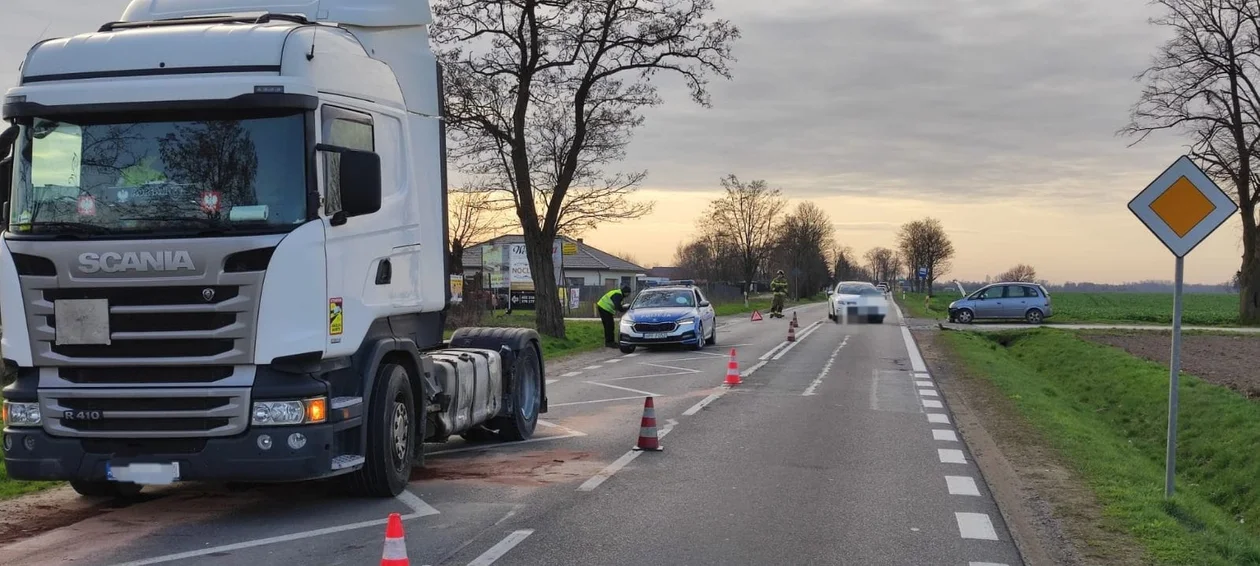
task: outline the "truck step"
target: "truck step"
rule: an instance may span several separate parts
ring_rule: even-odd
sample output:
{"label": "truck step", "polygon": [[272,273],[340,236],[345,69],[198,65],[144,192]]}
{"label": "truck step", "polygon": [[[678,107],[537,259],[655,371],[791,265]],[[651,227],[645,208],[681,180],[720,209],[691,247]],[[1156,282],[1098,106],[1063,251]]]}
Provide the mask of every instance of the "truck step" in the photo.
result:
{"label": "truck step", "polygon": [[331,469],[335,471],[361,466],[365,463],[365,457],[360,455],[343,455],[332,458]]}

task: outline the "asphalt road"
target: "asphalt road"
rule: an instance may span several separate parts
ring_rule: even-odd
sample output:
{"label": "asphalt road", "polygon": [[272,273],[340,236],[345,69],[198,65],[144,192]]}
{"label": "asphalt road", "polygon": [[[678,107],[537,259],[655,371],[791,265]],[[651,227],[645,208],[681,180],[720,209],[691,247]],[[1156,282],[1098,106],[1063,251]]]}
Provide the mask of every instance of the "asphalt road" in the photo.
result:
{"label": "asphalt road", "polygon": [[[699,351],[598,352],[548,366],[551,408],[534,440],[524,443],[428,445],[428,466],[414,474],[411,488],[398,500],[368,501],[331,496],[317,483],[233,491],[195,485],[167,489],[157,498],[0,548],[0,564],[363,565],[380,559],[387,513],[404,513],[408,556],[415,565],[654,564],[1022,564],[1001,517],[918,356],[907,349],[908,334],[895,315],[882,325],[830,324],[823,304],[800,308],[798,341],[785,345],[786,320],[723,320],[718,346]],[[633,452],[645,396],[654,396],[664,452]],[[744,384],[721,388],[731,346],[736,349]]]}

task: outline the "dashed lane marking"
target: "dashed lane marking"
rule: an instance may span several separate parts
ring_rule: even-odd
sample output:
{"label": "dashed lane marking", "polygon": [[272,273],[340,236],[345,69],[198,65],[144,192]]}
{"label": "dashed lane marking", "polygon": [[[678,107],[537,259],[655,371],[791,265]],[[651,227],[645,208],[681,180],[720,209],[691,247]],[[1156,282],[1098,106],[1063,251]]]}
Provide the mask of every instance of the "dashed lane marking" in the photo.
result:
{"label": "dashed lane marking", "polygon": [[534,531],[531,529],[524,529],[512,532],[505,538],[468,564],[468,566],[489,566],[502,557],[532,534]]}
{"label": "dashed lane marking", "polygon": [[923,399],[922,403],[925,408],[939,409],[943,408],[943,404],[939,401],[930,399]]}
{"label": "dashed lane marking", "polygon": [[780,359],[805,339],[819,328],[821,327],[821,321],[816,321],[797,336],[796,337],[796,341],[792,342],[785,348],[784,348],[774,355],[771,359],[776,361]]}
{"label": "dashed lane marking", "polygon": [[[142,566],[183,560],[222,553],[227,553],[250,548],[323,536],[352,530],[385,525],[389,519],[378,519],[273,537],[271,537],[168,555],[117,564],[116,566]],[[400,518],[404,520],[439,514],[437,510],[409,491],[404,490],[396,499],[412,511]]]}
{"label": "dashed lane marking", "polygon": [[[587,480],[577,488],[578,491],[587,492],[592,491],[597,488],[603,483],[639,456],[645,452],[642,451],[630,450],[615,461]],[[668,419],[666,425],[658,434],[658,439],[663,438],[677,426],[677,421],[673,419]]]}
{"label": "dashed lane marking", "polygon": [[579,371],[571,371],[562,375],[561,377],[573,377],[581,374],[581,372]]}
{"label": "dashed lane marking", "polygon": [[948,490],[951,495],[980,496],[980,492],[974,479],[967,476],[945,476]]}
{"label": "dashed lane marking", "polygon": [[970,513],[956,512],[955,514],[959,529],[960,536],[965,539],[994,540],[999,540],[992,523],[988,515],[983,513]]}
{"label": "dashed lane marking", "polygon": [[969,562],[969,566],[1009,566],[1004,563],[980,562]]}
{"label": "dashed lane marking", "polygon": [[583,368],[582,369],[587,371],[601,369],[601,365],[594,365]]}
{"label": "dashed lane marking", "polygon": [[919,389],[918,391],[921,396],[928,397],[939,397],[939,394],[933,389]]}
{"label": "dashed lane marking", "polygon": [[546,385],[550,385],[559,381],[559,379],[548,379],[545,381]]}
{"label": "dashed lane marking", "polygon": [[928,387],[932,387],[934,386],[933,382],[929,381],[925,381],[919,380],[921,381],[915,381],[915,386],[924,388]]}
{"label": "dashed lane marking", "polygon": [[[731,389],[723,384],[717,391],[698,402],[687,410],[683,412],[683,416],[691,416],[697,413],[705,407],[718,399]],[[750,376],[758,370],[766,365],[769,361],[761,361],[741,373],[741,379]]]}
{"label": "dashed lane marking", "polygon": [[816,378],[807,388],[802,394],[802,396],[812,396],[816,394],[815,391],[829,374],[834,363],[841,350],[846,346],[850,336],[846,335],[831,355]]}
{"label": "dashed lane marking", "polygon": [[961,464],[966,464],[966,460],[962,450],[954,449],[938,449],[938,458],[942,463]]}
{"label": "dashed lane marking", "polygon": [[940,413],[927,413],[927,416],[929,423],[938,424],[949,424],[949,419],[948,415]]}
{"label": "dashed lane marking", "polygon": [[957,442],[958,440],[957,436],[953,430],[941,429],[934,429],[932,432],[934,440],[941,441]]}

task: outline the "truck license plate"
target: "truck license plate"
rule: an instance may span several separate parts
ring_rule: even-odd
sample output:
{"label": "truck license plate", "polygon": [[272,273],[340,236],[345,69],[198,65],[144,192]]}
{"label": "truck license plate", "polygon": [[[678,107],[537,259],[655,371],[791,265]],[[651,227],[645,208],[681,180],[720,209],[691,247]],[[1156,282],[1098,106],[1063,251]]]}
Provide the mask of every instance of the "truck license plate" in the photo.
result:
{"label": "truck license plate", "polygon": [[134,483],[142,485],[168,485],[180,479],[179,462],[165,463],[133,463],[126,465],[116,466],[106,462],[106,475],[108,480]]}
{"label": "truck license plate", "polygon": [[649,340],[658,339],[663,339],[668,337],[668,333],[645,333],[644,338]]}

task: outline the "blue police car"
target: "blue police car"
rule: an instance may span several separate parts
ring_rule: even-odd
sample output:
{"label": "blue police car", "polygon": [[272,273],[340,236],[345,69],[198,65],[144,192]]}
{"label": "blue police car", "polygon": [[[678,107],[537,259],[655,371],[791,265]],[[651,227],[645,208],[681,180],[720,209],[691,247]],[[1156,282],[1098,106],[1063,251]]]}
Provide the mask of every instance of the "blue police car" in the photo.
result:
{"label": "blue police car", "polygon": [[674,345],[678,343],[699,351],[703,346],[716,344],[716,320],[714,308],[698,288],[688,282],[671,283],[643,290],[635,298],[621,320],[619,346],[622,353],[633,353],[638,346]]}

